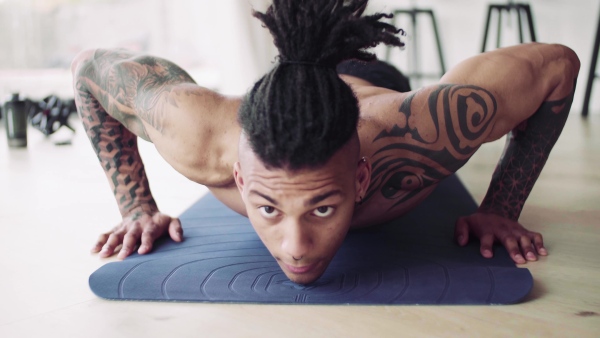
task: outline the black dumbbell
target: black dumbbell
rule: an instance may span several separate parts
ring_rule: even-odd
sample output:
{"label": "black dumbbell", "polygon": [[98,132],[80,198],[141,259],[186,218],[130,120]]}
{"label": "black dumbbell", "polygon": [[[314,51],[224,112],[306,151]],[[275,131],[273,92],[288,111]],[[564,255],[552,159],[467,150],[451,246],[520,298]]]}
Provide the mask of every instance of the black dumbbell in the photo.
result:
{"label": "black dumbbell", "polygon": [[75,129],[69,125],[68,120],[72,113],[76,112],[76,108],[74,100],[62,100],[55,95],[51,95],[38,102],[29,100],[28,103],[29,118],[32,126],[48,136],[54,133],[63,126],[65,126],[75,132]]}

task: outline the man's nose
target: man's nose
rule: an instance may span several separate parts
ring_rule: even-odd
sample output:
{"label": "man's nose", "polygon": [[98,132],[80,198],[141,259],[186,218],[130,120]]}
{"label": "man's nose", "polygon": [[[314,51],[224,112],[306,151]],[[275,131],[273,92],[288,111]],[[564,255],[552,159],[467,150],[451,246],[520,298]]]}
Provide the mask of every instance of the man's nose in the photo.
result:
{"label": "man's nose", "polygon": [[301,223],[297,221],[290,221],[286,226],[286,231],[282,243],[282,250],[291,258],[295,260],[300,260],[305,257],[306,257],[313,244],[313,238],[309,231],[306,227],[303,227]]}

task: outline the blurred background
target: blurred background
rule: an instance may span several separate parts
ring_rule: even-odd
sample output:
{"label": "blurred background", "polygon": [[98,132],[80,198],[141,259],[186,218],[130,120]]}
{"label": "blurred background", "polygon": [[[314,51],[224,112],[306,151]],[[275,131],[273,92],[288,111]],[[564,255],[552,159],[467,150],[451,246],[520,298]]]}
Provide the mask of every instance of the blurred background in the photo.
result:
{"label": "blurred background", "polygon": [[[53,94],[66,98],[72,96],[69,63],[78,52],[87,48],[125,48],[168,58],[186,69],[199,84],[229,94],[242,94],[273,65],[276,54],[269,33],[250,14],[252,8],[263,10],[269,5],[269,0],[36,0],[0,0],[0,103],[15,91],[27,97],[37,99]],[[508,1],[462,0],[371,0],[368,12],[385,12],[415,7],[432,9],[436,17],[446,70],[463,60],[480,52],[485,28],[488,4]],[[532,0],[523,2],[531,5],[537,41],[562,43],[574,49],[582,60],[582,68],[573,111],[580,112],[591,58],[600,4],[599,0]],[[389,60],[408,73],[416,66],[423,73],[441,74],[440,64],[431,23],[427,17],[420,16],[415,31],[406,16],[399,16],[397,23],[407,31],[406,50],[389,52]],[[501,46],[519,43],[516,16],[505,14],[501,23],[502,31]],[[496,47],[497,18],[493,16],[488,50]],[[435,81],[435,75],[429,78],[413,80],[413,88]],[[592,99],[591,114],[600,114],[600,100]],[[388,56],[384,47],[375,49],[380,59]],[[413,53],[414,42],[418,42],[418,54]],[[595,97],[600,91],[600,86],[596,86]]]}

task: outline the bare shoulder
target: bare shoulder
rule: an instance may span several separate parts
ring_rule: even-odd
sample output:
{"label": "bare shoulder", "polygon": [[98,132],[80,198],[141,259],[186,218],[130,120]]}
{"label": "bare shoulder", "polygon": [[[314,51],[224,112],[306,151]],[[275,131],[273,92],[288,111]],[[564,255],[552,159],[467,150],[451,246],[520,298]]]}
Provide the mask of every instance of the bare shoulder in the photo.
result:
{"label": "bare shoulder", "polygon": [[207,88],[200,87],[186,71],[171,61],[155,56],[138,54],[124,50],[107,50],[97,49],[82,52],[74,61],[72,67],[75,86],[92,94],[107,113],[136,135],[153,143],[168,163],[185,176],[192,180],[205,185],[217,185],[228,184],[231,179],[231,168],[236,159],[236,140],[239,136],[239,128],[237,122],[237,108],[241,99],[227,97]]}
{"label": "bare shoulder", "polygon": [[154,112],[152,116],[160,115],[160,130],[149,127],[149,135],[161,155],[177,170],[191,180],[209,187],[220,187],[230,185],[233,181],[233,165],[237,160],[237,148],[241,131],[237,118],[237,112],[241,102],[240,98],[223,96],[213,91],[198,86],[194,84],[178,84],[153,97],[154,101],[149,104],[150,110]]}
{"label": "bare shoulder", "polygon": [[440,181],[452,174],[464,165],[490,134],[498,107],[494,94],[478,86],[463,85],[439,84],[408,93],[383,93],[365,98],[361,103],[361,122],[359,130],[363,155],[370,159],[372,166],[371,183],[367,193],[364,209],[378,209],[384,215],[400,215],[411,209],[426,197]]}
{"label": "bare shoulder", "polygon": [[468,85],[439,84],[408,93],[386,94],[369,98],[361,113],[364,132],[361,133],[363,149],[375,159],[387,151],[394,149],[409,153],[413,156],[425,157],[436,161],[436,167],[444,171],[439,175],[440,179],[457,170],[457,160],[467,160],[488,137],[498,110],[497,100],[493,93],[481,87]]}
{"label": "bare shoulder", "polygon": [[359,130],[363,155],[369,158],[372,164],[372,175],[366,203],[363,209],[371,213],[375,209],[395,216],[406,212],[433,189],[441,180],[455,172],[467,162],[483,143],[495,140],[505,135],[531,116],[546,101],[566,97],[572,90],[573,83],[566,83],[564,79],[571,79],[580,67],[577,58],[568,47],[557,45],[530,44],[507,48],[473,57],[462,62],[446,74],[437,84],[406,93],[398,93],[370,88],[355,88],[361,109],[361,119]]}
{"label": "bare shoulder", "polygon": [[497,139],[507,133],[529,117],[546,101],[560,100],[570,95],[573,85],[572,80],[579,71],[580,63],[576,54],[567,46],[556,44],[531,43],[503,48],[474,56],[463,61],[454,67],[440,79],[440,84],[449,84],[470,85],[485,89],[495,97],[498,107],[498,114],[489,141]]}

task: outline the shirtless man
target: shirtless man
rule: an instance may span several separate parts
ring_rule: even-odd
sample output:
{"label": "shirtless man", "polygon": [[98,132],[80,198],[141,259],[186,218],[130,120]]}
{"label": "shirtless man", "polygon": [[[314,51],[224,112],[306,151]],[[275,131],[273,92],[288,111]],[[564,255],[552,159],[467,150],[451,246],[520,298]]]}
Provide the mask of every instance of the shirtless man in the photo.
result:
{"label": "shirtless man", "polygon": [[509,134],[506,150],[493,176],[488,192],[475,214],[457,220],[455,233],[458,244],[465,245],[471,237],[479,238],[482,256],[491,258],[493,242],[502,242],[516,263],[536,260],[538,255],[547,255],[541,235],[524,228],[518,221],[522,207],[563,128],[571,106],[580,61],[572,50],[561,45],[527,44],[498,50],[467,59],[443,76],[438,84],[404,93],[376,86],[362,78],[337,74],[336,65],[347,59],[373,60],[365,50],[382,42],[401,47],[396,28],[380,21],[385,15],[362,16],[368,0],[339,1],[307,0],[275,0],[266,13],[253,13],[271,31],[280,54],[278,64],[243,97],[226,97],[197,85],[184,70],[164,59],[117,50],[97,50],[82,52],[72,64],[78,111],[118,202],[124,220],[108,233],[101,235],[93,251],[105,257],[115,254],[120,244],[119,259],[130,255],[139,243],[139,254],[150,253],[154,241],[167,232],[174,241],[184,240],[179,220],[160,213],[152,197],[137,146],[137,136],[151,142],[170,165],[190,180],[207,186],[226,205],[249,218],[256,232],[287,276],[295,282],[308,283],[317,279],[325,270],[350,228],[364,227],[397,218],[416,206],[445,178],[461,168],[481,145]]}

